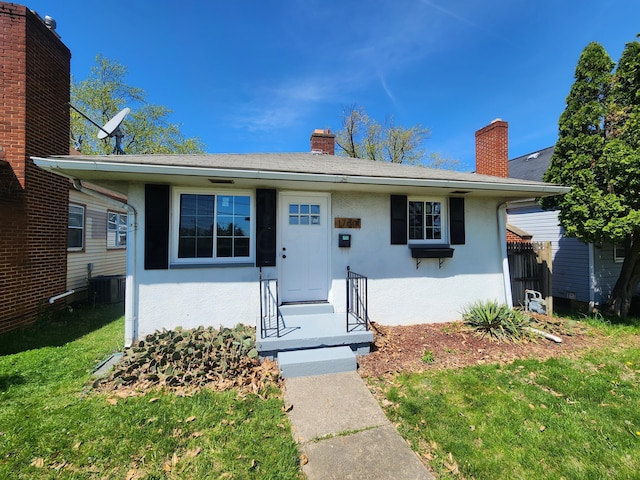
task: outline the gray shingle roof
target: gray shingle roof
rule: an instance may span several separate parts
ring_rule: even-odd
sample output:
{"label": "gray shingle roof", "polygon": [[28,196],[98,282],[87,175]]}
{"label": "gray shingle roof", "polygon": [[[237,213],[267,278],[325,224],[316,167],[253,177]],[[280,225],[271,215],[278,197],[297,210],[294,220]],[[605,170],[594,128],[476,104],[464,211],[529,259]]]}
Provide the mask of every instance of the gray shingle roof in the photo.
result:
{"label": "gray shingle roof", "polygon": [[508,167],[509,171],[509,178],[516,179],[522,179],[532,181],[542,181],[544,175],[550,164],[550,160],[554,150],[554,145],[541,150],[515,158],[509,161]]}
{"label": "gray shingle roof", "polygon": [[329,155],[321,155],[309,153],[249,153],[244,154],[143,155],[97,156],[52,156],[47,158],[53,159],[57,158],[80,163],[92,162],[123,165],[170,166],[189,168],[241,171],[252,171],[298,173],[317,175],[341,175],[355,177],[394,178],[399,179],[426,179],[471,182],[481,184],[486,183],[510,185],[538,184],[538,182],[524,181],[520,179],[503,178],[472,173],[397,164]]}

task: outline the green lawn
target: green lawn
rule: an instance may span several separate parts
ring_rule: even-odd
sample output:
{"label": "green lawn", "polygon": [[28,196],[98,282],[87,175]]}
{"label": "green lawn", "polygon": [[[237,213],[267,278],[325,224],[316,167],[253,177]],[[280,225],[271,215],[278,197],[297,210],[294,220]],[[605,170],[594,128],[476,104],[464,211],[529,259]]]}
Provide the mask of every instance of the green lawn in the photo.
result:
{"label": "green lawn", "polygon": [[[122,349],[123,320],[119,306],[61,313],[27,330],[0,336],[0,478],[54,478],[191,479],[222,478],[301,479],[298,454],[278,390],[261,396],[203,391],[188,398],[159,392],[124,399],[94,392],[88,386],[92,368],[109,354]],[[640,334],[638,322],[631,326],[598,325],[595,335],[609,335],[609,348],[592,351],[579,358],[518,361],[507,366],[489,365],[390,377],[374,382],[374,388],[383,393],[383,407],[415,450],[426,459],[442,479],[633,479],[640,471],[640,342],[625,341]]]}
{"label": "green lawn", "polygon": [[295,479],[301,477],[297,451],[278,391],[264,392],[263,398],[253,395],[241,396],[232,391],[222,393],[206,391],[187,397],[157,392],[138,397],[116,398],[93,392],[89,387],[92,368],[109,354],[122,349],[124,322],[118,307],[103,307],[95,309],[86,308],[58,315],[28,330],[0,336],[0,478],[130,478],[169,478],[192,479],[223,478],[252,478]]}
{"label": "green lawn", "polygon": [[399,431],[442,478],[507,479],[640,479],[640,353],[639,342],[617,342],[628,335],[638,335],[640,330],[637,326],[599,328],[596,334],[615,335],[611,344],[630,343],[590,352],[577,359],[563,358],[540,361],[533,360],[519,361],[506,366],[490,365],[409,375],[403,374],[373,382],[384,395],[382,402],[389,418],[398,425]]}

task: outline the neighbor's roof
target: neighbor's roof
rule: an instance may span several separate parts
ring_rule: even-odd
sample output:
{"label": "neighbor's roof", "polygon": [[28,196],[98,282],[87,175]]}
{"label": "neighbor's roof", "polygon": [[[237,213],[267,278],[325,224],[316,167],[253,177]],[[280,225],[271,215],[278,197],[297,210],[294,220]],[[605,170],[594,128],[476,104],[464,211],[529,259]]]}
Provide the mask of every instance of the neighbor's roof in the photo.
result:
{"label": "neighbor's roof", "polygon": [[46,158],[34,158],[35,163],[42,168],[73,178],[95,182],[147,182],[158,181],[162,178],[171,183],[178,183],[181,177],[196,177],[222,179],[234,179],[240,183],[248,181],[309,182],[325,183],[348,185],[375,185],[444,188],[461,190],[488,191],[504,194],[509,192],[520,197],[526,192],[537,196],[564,193],[568,188],[546,183],[415,166],[404,165],[338,156],[307,153],[251,153],[247,154],[194,154],[180,155],[54,156]]}
{"label": "neighbor's roof", "polygon": [[549,166],[551,157],[554,151],[554,145],[535,152],[512,159],[508,163],[509,178],[516,179],[521,179],[533,181],[542,181],[543,177]]}

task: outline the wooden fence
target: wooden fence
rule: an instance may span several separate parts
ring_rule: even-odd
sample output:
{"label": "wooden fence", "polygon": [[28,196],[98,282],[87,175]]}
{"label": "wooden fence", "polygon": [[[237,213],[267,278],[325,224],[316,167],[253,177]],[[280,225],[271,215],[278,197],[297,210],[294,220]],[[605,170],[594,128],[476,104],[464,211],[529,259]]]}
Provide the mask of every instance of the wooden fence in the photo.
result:
{"label": "wooden fence", "polygon": [[529,243],[509,242],[507,246],[508,259],[511,281],[512,298],[514,306],[525,306],[525,290],[529,289],[541,292],[546,301],[547,307],[547,314],[551,315],[553,309],[551,291],[551,275],[552,271],[551,258],[551,242],[533,242]]}

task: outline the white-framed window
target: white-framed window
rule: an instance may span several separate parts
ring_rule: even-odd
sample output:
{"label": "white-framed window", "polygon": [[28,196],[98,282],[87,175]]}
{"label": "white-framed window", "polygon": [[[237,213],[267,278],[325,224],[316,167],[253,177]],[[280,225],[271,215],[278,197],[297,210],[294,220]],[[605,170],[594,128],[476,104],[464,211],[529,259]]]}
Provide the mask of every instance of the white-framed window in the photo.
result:
{"label": "white-framed window", "polygon": [[69,251],[81,251],[84,249],[85,215],[85,206],[74,204],[69,204],[68,219],[68,232],[67,247]]}
{"label": "white-framed window", "polygon": [[122,248],[126,247],[127,229],[127,215],[123,213],[108,211],[107,214],[107,248]]}
{"label": "white-framed window", "polygon": [[616,263],[620,263],[624,262],[626,251],[625,253],[625,248],[623,244],[614,244],[613,248],[614,254],[614,262]]}
{"label": "white-framed window", "polygon": [[408,198],[408,237],[409,243],[447,243],[448,234],[446,228],[447,222],[446,200],[439,198]]}
{"label": "white-framed window", "polygon": [[237,263],[253,261],[253,201],[253,192],[245,191],[221,191],[185,189],[175,189],[173,193],[173,261],[177,263]]}

